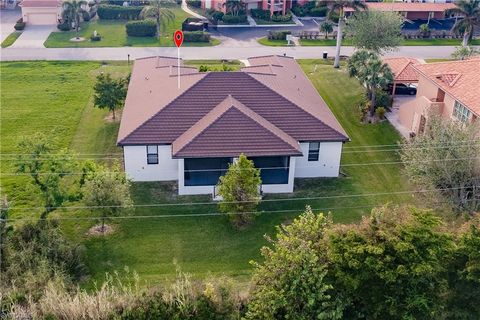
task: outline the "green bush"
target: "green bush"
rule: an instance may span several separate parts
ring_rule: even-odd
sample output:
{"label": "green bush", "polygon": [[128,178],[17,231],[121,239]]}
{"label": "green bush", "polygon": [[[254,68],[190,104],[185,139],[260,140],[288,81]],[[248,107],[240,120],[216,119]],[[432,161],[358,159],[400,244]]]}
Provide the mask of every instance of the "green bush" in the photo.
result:
{"label": "green bush", "polygon": [[59,24],[58,23],[57,27],[59,30],[64,31],[70,31],[71,29],[71,25],[67,22],[63,22]]}
{"label": "green bush", "polygon": [[264,20],[270,20],[270,12],[269,10],[257,9],[251,9],[250,11],[253,18],[256,18]]}
{"label": "green bush", "polygon": [[390,109],[392,105],[393,101],[393,100],[389,94],[383,90],[376,90],[376,101],[377,105],[385,107],[386,109]]}
{"label": "green bush", "polygon": [[99,34],[95,35],[92,34],[90,38],[92,42],[93,41],[99,41],[101,40],[101,36]]}
{"label": "green bush", "polygon": [[316,7],[310,10],[310,16],[317,17],[325,17],[327,15],[329,8],[325,6],[326,7]]}
{"label": "green bush", "polygon": [[119,19],[126,20],[139,20],[139,15],[143,8],[142,6],[132,6],[126,7],[118,5],[101,4],[98,7],[97,13],[100,19],[111,20]]}
{"label": "green bush", "polygon": [[209,42],[210,40],[210,33],[205,32],[201,31],[185,31],[184,34],[184,41],[187,42]]}
{"label": "green bush", "polygon": [[220,11],[216,11],[214,10],[211,14],[211,16],[215,23],[216,22],[221,21],[223,19],[224,15],[224,13]]}
{"label": "green bush", "polygon": [[85,11],[84,10],[82,14],[83,20],[87,22],[91,20],[91,16],[89,12]]}
{"label": "green bush", "polygon": [[226,24],[238,24],[247,22],[247,16],[245,15],[241,15],[235,16],[228,14],[223,16],[222,21]]}
{"label": "green bush", "polygon": [[379,119],[383,120],[385,117],[386,109],[383,107],[377,107],[377,110],[376,108],[375,113],[378,118]]}
{"label": "green bush", "polygon": [[271,18],[272,21],[277,22],[288,22],[292,20],[292,14],[290,13],[288,13],[284,15],[273,15]]}
{"label": "green bush", "polygon": [[186,1],[188,5],[188,6],[197,7],[195,8],[200,8],[201,6],[201,1],[199,0],[188,0]]}
{"label": "green bush", "polygon": [[296,5],[292,8],[292,12],[297,16],[303,17],[305,16],[309,16],[310,14],[310,10],[316,7],[316,2],[314,1],[310,1],[302,5]]}
{"label": "green bush", "polygon": [[18,31],[23,30],[25,28],[26,24],[27,23],[23,22],[23,18],[19,18],[21,19],[17,20],[16,24],[14,25],[14,29]]}
{"label": "green bush", "polygon": [[127,22],[126,27],[126,32],[128,36],[141,37],[152,37],[156,36],[157,32],[157,26],[155,21],[150,19],[146,19],[146,20],[135,21],[131,21]]}
{"label": "green bush", "polygon": [[282,31],[269,31],[268,38],[270,40],[286,40],[286,36],[292,33],[288,30],[284,30]]}

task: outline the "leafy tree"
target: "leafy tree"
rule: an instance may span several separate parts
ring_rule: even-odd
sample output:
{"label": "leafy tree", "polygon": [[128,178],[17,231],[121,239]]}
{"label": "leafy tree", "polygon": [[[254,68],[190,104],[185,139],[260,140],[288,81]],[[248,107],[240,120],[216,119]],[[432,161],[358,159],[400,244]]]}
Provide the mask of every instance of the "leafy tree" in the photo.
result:
{"label": "leafy tree", "polygon": [[41,216],[44,220],[49,213],[69,199],[75,197],[76,189],[80,176],[74,174],[79,167],[78,163],[72,155],[67,150],[63,149],[55,153],[50,141],[45,135],[38,133],[30,137],[25,138],[19,143],[18,148],[23,152],[18,156],[17,163],[17,172],[29,175],[33,184],[42,192],[44,200],[44,205],[45,209]]}
{"label": "leafy tree", "polygon": [[259,193],[259,188],[261,184],[260,171],[254,167],[253,161],[247,159],[245,155],[241,154],[237,161],[230,165],[226,174],[220,177],[218,187],[218,194],[223,198],[219,204],[220,210],[228,215],[232,222],[238,227],[240,227],[250,222],[255,217],[253,213],[260,200]]}
{"label": "leafy tree", "polygon": [[86,181],[83,190],[83,199],[86,206],[91,206],[93,211],[100,211],[102,216],[102,222],[101,231],[105,232],[105,220],[109,217],[117,215],[121,212],[132,207],[133,203],[130,194],[130,184],[124,173],[119,170],[118,164],[115,164],[110,168],[99,166],[86,177]]}
{"label": "leafy tree", "polygon": [[262,248],[263,264],[253,263],[255,267],[253,279],[253,289],[251,301],[248,306],[247,319],[297,319],[301,320],[316,319],[342,319],[341,309],[331,294],[333,286],[325,279],[328,271],[328,256],[324,239],[326,230],[332,226],[332,220],[322,214],[315,215],[308,206],[305,212],[293,221],[290,225],[277,227],[276,240],[266,238],[273,246]]}
{"label": "leafy tree", "polygon": [[477,55],[480,55],[480,50],[474,47],[470,46],[462,46],[456,48],[455,52],[451,55],[453,59],[460,60],[464,60]]}
{"label": "leafy tree", "polygon": [[[440,189],[439,194],[458,212],[466,211],[472,213],[477,212],[480,208],[480,145],[478,141],[479,127],[473,124],[461,126],[453,122],[445,122],[435,117],[430,117],[425,134],[421,134],[411,141],[406,141],[402,144],[401,159],[406,162],[405,171],[410,180],[419,187],[426,189]],[[436,198],[431,199],[436,202]]]}
{"label": "leafy tree", "polygon": [[109,109],[112,113],[113,120],[115,120],[115,110],[122,107],[127,93],[127,89],[129,78],[122,78],[114,79],[108,74],[101,73],[97,76],[97,80],[94,88],[95,92],[94,97],[94,103],[95,107],[101,108],[105,108]]}
{"label": "leafy tree", "polygon": [[357,50],[350,58],[348,62],[349,76],[358,78],[361,83],[364,84],[367,89],[368,95],[370,99],[370,115],[372,116],[375,114],[377,89],[385,88],[389,83],[393,82],[393,73],[387,64],[383,62],[380,56],[375,52],[364,50]]}
{"label": "leafy tree", "polygon": [[370,50],[378,53],[394,49],[400,45],[402,40],[401,30],[403,23],[403,17],[397,13],[393,12],[369,11],[356,13],[346,24],[346,35],[351,38],[353,44],[356,48]]}
{"label": "leafy tree", "polygon": [[328,34],[332,32],[333,32],[333,23],[330,21],[326,20],[320,24],[319,29],[320,31],[325,33],[325,39],[328,39]]}
{"label": "leafy tree", "polygon": [[66,21],[70,24],[73,22],[75,29],[76,33],[78,34],[81,18],[82,18],[85,11],[83,8],[87,5],[87,2],[82,0],[76,1],[78,0],[71,0],[63,2],[63,16]]}
{"label": "leafy tree", "polygon": [[238,16],[241,11],[245,9],[245,4],[240,0],[228,0],[222,4],[225,6],[228,13],[230,13],[235,16]]}
{"label": "leafy tree", "polygon": [[174,20],[175,16],[174,12],[164,5],[175,4],[175,1],[171,0],[155,0],[149,2],[150,4],[142,9],[139,16],[143,19],[148,18],[154,18],[156,22],[157,26],[157,36],[160,37],[161,35],[161,27],[165,27],[168,23],[170,23]]}
{"label": "leafy tree", "polygon": [[453,27],[453,31],[463,33],[463,37],[462,46],[468,46],[468,44],[472,39],[475,27],[480,25],[480,0],[459,0],[455,2],[457,8],[449,9],[448,12],[450,14],[456,14],[462,16],[463,18],[458,19]]}
{"label": "leafy tree", "polygon": [[362,10],[366,10],[367,8],[366,4],[361,0],[335,0],[331,7],[329,14],[330,19],[334,14],[338,14],[339,18],[337,35],[336,52],[334,64],[334,68],[339,68],[340,64],[340,54],[343,35],[343,28],[346,20],[345,16],[345,12],[344,12],[346,8],[351,8],[357,11]]}

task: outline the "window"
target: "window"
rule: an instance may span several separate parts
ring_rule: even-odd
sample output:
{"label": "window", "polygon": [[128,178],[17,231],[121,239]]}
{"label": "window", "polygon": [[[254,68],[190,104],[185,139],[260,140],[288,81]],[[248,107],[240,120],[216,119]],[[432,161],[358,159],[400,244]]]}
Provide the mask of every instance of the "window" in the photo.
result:
{"label": "window", "polygon": [[320,143],[318,142],[310,142],[309,146],[308,161],[318,161],[319,159],[319,153]]}
{"label": "window", "polygon": [[455,101],[453,116],[460,121],[460,122],[465,123],[467,122],[470,116],[470,110],[463,105],[457,101]]}
{"label": "window", "polygon": [[158,158],[158,146],[154,145],[149,145],[151,146],[147,146],[147,164],[157,164],[159,163]]}

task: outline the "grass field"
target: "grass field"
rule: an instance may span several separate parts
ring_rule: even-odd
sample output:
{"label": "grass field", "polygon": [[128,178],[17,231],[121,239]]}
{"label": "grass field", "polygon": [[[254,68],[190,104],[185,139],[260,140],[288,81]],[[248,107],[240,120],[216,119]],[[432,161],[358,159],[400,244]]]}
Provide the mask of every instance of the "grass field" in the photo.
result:
{"label": "grass field", "polygon": [[[150,283],[162,281],[173,276],[175,271],[174,260],[185,271],[197,277],[226,274],[243,280],[251,273],[250,259],[260,259],[259,248],[266,243],[262,235],[275,233],[275,225],[292,220],[308,203],[317,211],[331,211],[335,222],[355,222],[373,206],[388,202],[397,203],[413,202],[411,196],[377,196],[347,197],[356,194],[382,193],[409,189],[398,165],[343,166],[343,177],[332,179],[308,179],[296,181],[296,193],[287,195],[267,195],[267,201],[286,197],[292,201],[272,201],[261,203],[260,211],[294,210],[290,212],[263,212],[251,227],[240,231],[233,229],[224,217],[213,216],[160,218],[160,215],[200,214],[218,212],[217,206],[206,196],[177,196],[174,183],[134,183],[132,191],[135,204],[174,204],[166,206],[136,208],[129,219],[116,220],[112,223],[116,231],[112,235],[96,238],[85,235],[88,228],[99,221],[94,220],[62,221],[67,237],[86,244],[88,264],[93,280],[102,279],[105,273],[120,270],[125,266],[138,272],[141,278]],[[2,62],[2,113],[1,117],[2,155],[23,152],[15,147],[20,137],[41,131],[49,135],[57,147],[68,147],[82,154],[113,154],[119,151],[115,144],[118,123],[112,123],[105,120],[107,112],[92,108],[92,87],[95,75],[102,71],[124,76],[130,68],[123,62],[105,65],[95,62]],[[337,70],[319,60],[305,60],[300,63],[353,141],[347,144],[341,164],[364,164],[399,160],[394,152],[366,152],[360,146],[394,144],[401,138],[387,122],[372,125],[360,124],[356,104],[362,94],[362,87],[342,69]],[[36,192],[22,179],[4,176],[2,180],[3,190],[12,198],[15,205],[40,205],[35,197],[29,195]],[[51,214],[56,217],[82,217],[97,216],[96,212],[60,209]],[[11,172],[13,168],[10,161],[2,161],[2,172]],[[29,216],[36,213],[12,209],[13,216]],[[205,61],[194,61],[191,65],[207,64]],[[143,216],[158,216],[155,218],[140,218]],[[204,205],[192,204],[205,201]],[[359,146],[363,152],[355,152]],[[317,197],[309,200],[299,198]],[[218,61],[210,65],[221,65]],[[338,198],[317,198],[333,196]]]}
{"label": "grass field", "polygon": [[[52,32],[46,41],[44,45],[49,48],[70,47],[118,47],[129,46],[140,47],[175,46],[173,39],[173,34],[175,30],[180,29],[182,23],[189,15],[179,8],[177,7],[171,9],[175,15],[175,20],[161,27],[161,35],[159,38],[151,37],[131,37],[127,36],[125,26],[127,21],[119,20],[102,20],[98,19],[83,23],[79,32],[79,36],[83,37],[87,40],[80,42],[71,42],[70,39],[76,36],[75,31],[63,32]],[[216,45],[220,43],[218,39],[212,39],[210,43],[203,43],[185,42],[183,46],[209,46]],[[102,41],[90,41],[90,37],[95,30],[102,36]]]}
{"label": "grass field", "polygon": [[15,31],[11,33],[3,40],[3,41],[1,44],[1,48],[6,48],[12,45],[18,38],[21,34],[23,32]]}

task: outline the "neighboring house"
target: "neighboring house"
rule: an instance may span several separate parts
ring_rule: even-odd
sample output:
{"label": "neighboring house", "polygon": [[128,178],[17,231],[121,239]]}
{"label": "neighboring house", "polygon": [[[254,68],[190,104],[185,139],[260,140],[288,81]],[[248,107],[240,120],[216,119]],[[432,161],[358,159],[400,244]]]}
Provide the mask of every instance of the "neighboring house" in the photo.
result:
{"label": "neighboring house", "polygon": [[463,123],[477,122],[480,115],[480,58],[474,58],[474,59],[459,61],[422,64],[416,64],[412,67],[417,71],[419,82],[418,80],[417,94],[414,100],[401,106],[399,112],[399,121],[407,130],[415,134],[423,133],[426,125],[430,116],[437,115],[444,119],[450,119]]}
{"label": "neighboring house", "polygon": [[23,21],[29,25],[56,25],[61,18],[62,10],[62,1],[52,0],[23,0],[19,5],[21,8]]}
{"label": "neighboring house", "polygon": [[392,93],[395,93],[395,89],[398,84],[404,84],[406,85],[418,83],[419,80],[418,75],[414,67],[414,65],[422,63],[418,59],[414,58],[406,57],[388,57],[382,59],[390,68],[394,76],[393,86]]}
{"label": "neighboring house", "polygon": [[[242,0],[247,10],[253,9],[257,9],[270,10],[271,14],[278,13],[283,15],[289,11],[292,7],[293,0]],[[226,8],[225,4],[228,0],[202,0],[201,5],[203,9],[212,9],[226,13]]]}
{"label": "neighboring house", "polygon": [[292,192],[294,178],[335,177],[339,175],[342,146],[349,138],[330,110],[294,59],[289,57],[266,56],[247,59],[250,65],[237,72],[215,72],[199,73],[196,67],[180,66],[180,90],[177,86],[178,75],[176,58],[156,57],[137,59],[134,64],[123,113],[117,143],[123,148],[125,172],[134,181],[177,181],[179,194],[215,194],[215,188],[221,175],[225,173],[229,165],[243,152],[261,169],[262,191],[268,193]]}

